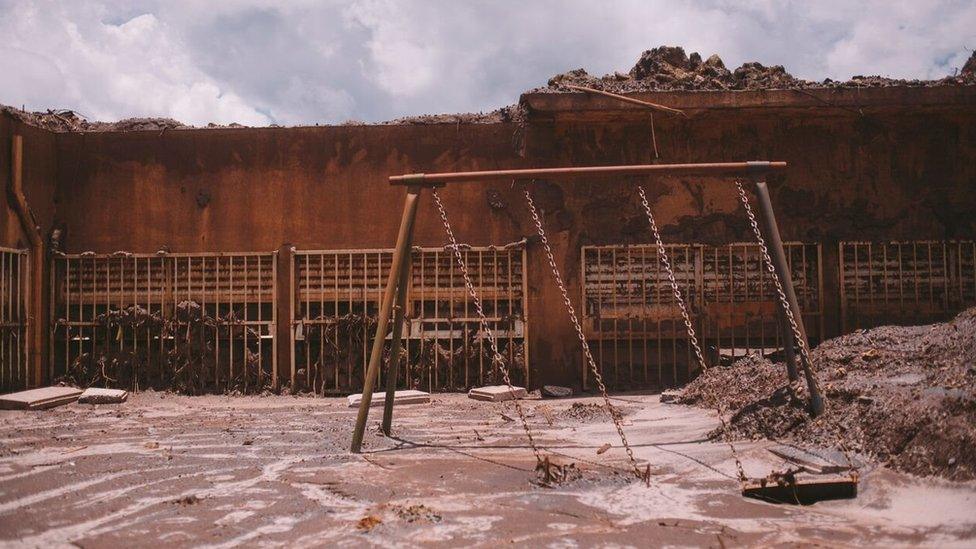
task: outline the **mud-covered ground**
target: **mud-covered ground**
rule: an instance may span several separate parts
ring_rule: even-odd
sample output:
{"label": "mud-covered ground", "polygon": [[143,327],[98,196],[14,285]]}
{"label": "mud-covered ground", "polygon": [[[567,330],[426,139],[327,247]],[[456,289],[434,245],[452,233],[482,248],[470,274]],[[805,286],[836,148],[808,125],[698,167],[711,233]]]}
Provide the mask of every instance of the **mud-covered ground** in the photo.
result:
{"label": "mud-covered ground", "polygon": [[950,322],[924,326],[889,326],[863,330],[822,343],[810,354],[828,404],[826,415],[811,421],[805,410],[807,395],[804,384],[787,385],[784,365],[749,356],[730,367],[711,369],[686,387],[680,402],[708,407],[723,405],[730,415],[730,428],[737,437],[758,438],[771,437],[840,448],[841,444],[894,468],[920,475],[935,475],[958,480],[976,480],[976,307],[963,312]]}
{"label": "mud-covered ground", "polygon": [[[520,544],[545,547],[682,545],[725,547],[797,543],[840,545],[871,543],[964,546],[976,542],[976,484],[921,480],[883,468],[864,471],[859,499],[800,507],[770,504],[742,498],[727,447],[704,438],[718,423],[711,412],[690,406],[661,404],[656,394],[615,397],[638,459],[651,463],[651,487],[631,480],[613,428],[593,398],[525,401],[536,435],[553,459],[576,463],[583,478],[552,489],[533,484],[535,464],[510,405],[474,402],[461,395],[435,395],[432,404],[398,407],[393,440],[376,434],[377,408],[371,417],[365,454],[353,455],[346,452],[355,411],[343,399],[280,396],[258,397],[182,397],[152,392],[133,395],[128,403],[96,407],[74,404],[42,412],[0,411],[0,545],[29,547],[73,545],[82,547],[155,546],[395,546]],[[765,440],[738,444],[748,475],[761,476],[784,465],[765,449]],[[609,442],[614,446],[602,454],[596,453]]]}

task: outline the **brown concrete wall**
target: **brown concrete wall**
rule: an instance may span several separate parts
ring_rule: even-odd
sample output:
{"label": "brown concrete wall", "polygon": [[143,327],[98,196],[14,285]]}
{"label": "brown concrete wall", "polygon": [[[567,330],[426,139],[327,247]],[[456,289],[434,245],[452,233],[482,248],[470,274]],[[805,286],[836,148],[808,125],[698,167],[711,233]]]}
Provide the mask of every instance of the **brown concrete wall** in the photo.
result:
{"label": "brown concrete wall", "polygon": [[11,168],[11,148],[12,136],[16,134],[23,136],[23,188],[29,205],[46,236],[53,221],[55,206],[53,201],[55,188],[57,183],[57,160],[58,154],[56,135],[50,132],[25,125],[4,113],[0,113],[0,192],[2,196],[0,207],[0,245],[8,247],[27,248],[28,243],[7,192],[12,173]]}
{"label": "brown concrete wall", "polygon": [[[520,157],[518,128],[512,124],[241,129],[59,135],[55,220],[67,226],[66,251],[154,251],[166,245],[173,251],[273,250],[285,242],[304,248],[392,247],[404,192],[385,183],[386,176],[395,173],[640,162],[651,161],[650,130],[644,116],[615,120],[534,119],[524,133],[525,157]],[[976,111],[965,107],[929,112],[893,109],[864,116],[852,109],[824,108],[707,111],[688,120],[658,118],[656,132],[662,162],[768,159],[789,161],[791,169],[770,182],[784,238],[825,242],[825,269],[834,266],[837,239],[902,238],[972,238],[976,233]],[[651,241],[631,181],[536,182],[534,188],[573,299],[579,300],[579,249],[580,245]],[[728,181],[683,178],[646,182],[652,205],[668,241],[724,242],[749,239],[748,225]],[[529,245],[529,315],[531,319],[531,359],[537,381],[578,385],[580,352],[536,241]],[[503,243],[535,234],[520,194],[507,181],[488,185],[457,185],[442,191],[460,238],[473,244]],[[430,200],[422,203],[416,241],[422,245],[442,245],[444,235]],[[835,323],[837,298],[827,295],[828,331]],[[506,207],[492,209],[486,197],[497,191]]]}

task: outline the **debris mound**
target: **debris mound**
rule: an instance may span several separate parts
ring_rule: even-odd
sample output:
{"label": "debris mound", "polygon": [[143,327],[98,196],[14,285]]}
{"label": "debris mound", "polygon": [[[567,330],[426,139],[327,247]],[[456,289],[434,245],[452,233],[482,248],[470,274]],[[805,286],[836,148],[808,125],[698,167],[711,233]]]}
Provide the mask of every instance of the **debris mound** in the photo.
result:
{"label": "debris mound", "polygon": [[26,124],[55,132],[116,132],[139,131],[160,131],[176,129],[185,129],[193,127],[169,118],[129,118],[113,122],[90,121],[75,111],[49,109],[43,112],[36,112],[24,111],[7,106],[0,105],[0,111],[8,114]]}
{"label": "debris mound", "polygon": [[382,125],[424,125],[447,124],[486,124],[516,122],[522,122],[525,114],[524,108],[517,104],[502,107],[489,112],[444,114],[431,114],[403,117],[380,123]]}
{"label": "debris mound", "polygon": [[554,76],[548,83],[548,87],[531,91],[536,92],[571,92],[567,85],[584,86],[616,93],[655,91],[743,90],[868,87],[964,85],[976,85],[976,59],[971,57],[959,74],[936,80],[908,80],[874,76],[855,76],[844,83],[826,79],[821,82],[798,79],[792,75],[781,65],[766,66],[758,62],[747,62],[730,71],[719,56],[714,54],[704,60],[697,51],[688,55],[683,48],[676,46],[661,46],[644,52],[629,73],[616,72],[599,78],[591,75],[581,68]]}
{"label": "debris mound", "polygon": [[822,343],[811,354],[827,403],[827,414],[813,420],[805,413],[806,395],[802,383],[787,384],[784,365],[749,356],[728,367],[710,369],[689,384],[678,402],[710,408],[721,402],[732,415],[729,428],[735,436],[749,438],[787,438],[796,442],[828,447],[844,443],[850,450],[867,455],[895,469],[921,475],[935,475],[954,480],[976,480],[976,308],[970,308],[948,323],[909,327],[887,326],[863,330]]}
{"label": "debris mound", "polygon": [[969,76],[976,75],[976,50],[970,56],[964,65],[960,72],[960,75]]}

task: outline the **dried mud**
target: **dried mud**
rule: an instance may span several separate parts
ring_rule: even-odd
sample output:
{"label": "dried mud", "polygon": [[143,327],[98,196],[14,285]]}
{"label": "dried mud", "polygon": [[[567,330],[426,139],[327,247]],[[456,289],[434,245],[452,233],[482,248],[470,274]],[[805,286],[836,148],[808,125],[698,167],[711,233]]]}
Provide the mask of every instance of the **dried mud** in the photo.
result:
{"label": "dried mud", "polygon": [[971,308],[947,323],[908,327],[886,326],[857,332],[822,343],[811,354],[827,403],[827,414],[811,421],[805,410],[806,392],[802,383],[786,384],[785,367],[754,356],[742,359],[730,367],[713,368],[688,385],[678,402],[711,408],[721,403],[731,413],[730,428],[736,437],[752,438],[783,438],[824,447],[840,447],[841,442],[853,451],[863,453],[897,470],[923,475],[935,475],[954,480],[976,479],[976,308]]}

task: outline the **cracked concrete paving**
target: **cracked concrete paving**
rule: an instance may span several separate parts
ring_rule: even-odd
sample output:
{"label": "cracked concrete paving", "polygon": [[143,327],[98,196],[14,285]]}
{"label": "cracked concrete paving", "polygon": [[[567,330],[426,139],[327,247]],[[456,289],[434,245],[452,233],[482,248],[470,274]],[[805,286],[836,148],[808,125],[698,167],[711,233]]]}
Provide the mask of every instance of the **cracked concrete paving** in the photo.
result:
{"label": "cracked concrete paving", "polygon": [[[526,401],[531,424],[553,459],[577,463],[583,478],[554,489],[532,485],[534,462],[518,424],[501,417],[513,414],[510,404],[479,403],[457,394],[435,394],[431,404],[397,408],[394,438],[381,437],[375,428],[382,411],[373,410],[364,455],[346,452],[355,410],[346,407],[345,398],[182,396],[149,392],[135,394],[124,405],[72,405],[41,412],[0,411],[0,544],[13,547],[64,546],[102,547],[117,546],[358,546],[493,545],[502,541],[553,547],[598,546],[721,546],[782,544],[970,546],[976,542],[976,484],[914,478],[878,467],[865,472],[857,500],[825,502],[806,507],[775,505],[741,498],[727,446],[702,439],[718,420],[705,410],[659,403],[656,395],[623,395],[614,398],[625,414],[625,427],[639,459],[650,462],[653,474],[650,487],[633,481],[611,423],[600,417],[584,418],[569,412],[573,403],[594,404],[595,398]],[[769,443],[749,441],[737,444],[748,474],[759,476],[784,465],[764,448]],[[614,446],[601,456],[596,451],[607,442]]]}

